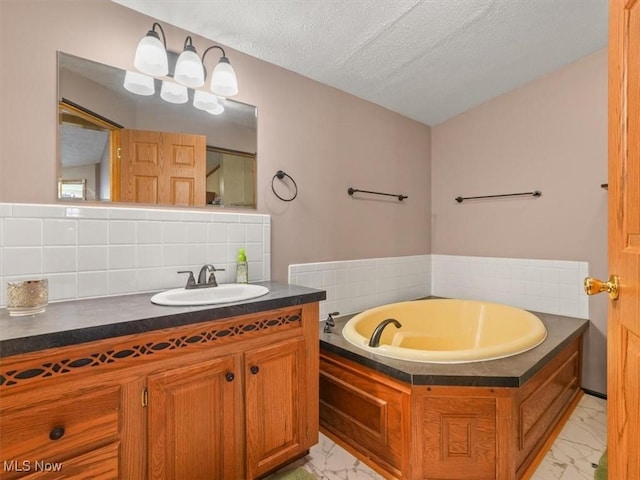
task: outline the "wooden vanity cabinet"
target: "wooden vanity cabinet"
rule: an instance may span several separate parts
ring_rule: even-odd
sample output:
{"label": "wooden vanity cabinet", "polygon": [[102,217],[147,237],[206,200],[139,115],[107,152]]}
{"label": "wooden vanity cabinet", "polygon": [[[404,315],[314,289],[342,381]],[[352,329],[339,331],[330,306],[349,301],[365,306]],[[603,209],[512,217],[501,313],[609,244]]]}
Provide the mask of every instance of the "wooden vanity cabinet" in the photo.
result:
{"label": "wooden vanity cabinet", "polygon": [[[305,365],[305,338],[297,336],[290,339],[249,350],[243,354],[236,354],[173,368],[169,367],[147,378],[149,479],[226,479],[257,478],[305,452],[310,446],[307,436],[307,418],[304,397],[307,380]],[[242,461],[246,437],[246,460]]]}
{"label": "wooden vanity cabinet", "polygon": [[305,340],[298,337],[286,341],[253,350],[245,354],[245,389],[247,437],[247,478],[255,478],[270,471],[308,449],[307,428],[309,416],[307,410],[308,404],[298,400],[304,398],[307,384],[317,381],[317,375],[308,378],[305,366]]}
{"label": "wooden vanity cabinet", "polygon": [[[318,441],[318,303],[311,303],[281,309],[14,356],[0,359],[0,479],[26,478],[51,479],[207,479],[234,480],[258,478],[302,455]],[[62,471],[35,471],[35,460],[61,464]]]}
{"label": "wooden vanity cabinet", "polygon": [[147,405],[149,479],[207,478],[232,479],[241,478],[242,466],[237,459],[242,457],[239,450],[241,434],[242,416],[238,406],[242,404],[241,379],[238,373],[240,369],[240,355],[233,355],[169,369],[150,375],[147,380],[147,392],[143,401]]}
{"label": "wooden vanity cabinet", "polygon": [[[15,478],[58,478],[73,479],[90,478],[113,479],[118,478],[119,427],[123,385],[116,383],[106,385],[89,382],[63,382],[59,385],[43,388],[36,391],[30,390],[13,395],[2,393],[0,399],[0,478],[9,480]],[[95,459],[100,459],[99,466]]]}

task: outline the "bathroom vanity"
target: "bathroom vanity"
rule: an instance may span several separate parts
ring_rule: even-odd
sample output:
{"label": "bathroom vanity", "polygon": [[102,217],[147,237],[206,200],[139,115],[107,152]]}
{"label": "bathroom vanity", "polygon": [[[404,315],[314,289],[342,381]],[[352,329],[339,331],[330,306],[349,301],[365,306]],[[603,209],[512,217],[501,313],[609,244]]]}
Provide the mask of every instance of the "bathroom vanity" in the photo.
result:
{"label": "bathroom vanity", "polygon": [[201,307],[163,307],[150,304],[150,295],[135,295],[50,304],[43,315],[10,319],[5,310],[0,311],[0,453],[0,478],[184,479],[255,479],[304,454],[318,439],[318,302],[326,297],[324,291],[264,281],[271,293],[243,303]]}

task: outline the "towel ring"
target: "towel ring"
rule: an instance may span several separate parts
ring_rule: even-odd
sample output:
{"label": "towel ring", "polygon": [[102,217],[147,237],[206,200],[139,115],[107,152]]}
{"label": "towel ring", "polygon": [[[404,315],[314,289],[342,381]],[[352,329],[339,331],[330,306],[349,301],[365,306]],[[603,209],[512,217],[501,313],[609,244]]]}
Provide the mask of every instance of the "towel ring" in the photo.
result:
{"label": "towel ring", "polygon": [[[297,196],[298,192],[298,188],[296,183],[294,179],[289,175],[282,170],[278,170],[274,176],[273,176],[271,184],[272,190],[275,196],[281,200],[286,202],[290,202],[294,200]],[[289,178],[293,184],[294,188],[295,188],[295,192],[291,198],[284,198],[279,195],[276,191],[274,186],[274,182],[276,178],[282,181],[285,177]]]}

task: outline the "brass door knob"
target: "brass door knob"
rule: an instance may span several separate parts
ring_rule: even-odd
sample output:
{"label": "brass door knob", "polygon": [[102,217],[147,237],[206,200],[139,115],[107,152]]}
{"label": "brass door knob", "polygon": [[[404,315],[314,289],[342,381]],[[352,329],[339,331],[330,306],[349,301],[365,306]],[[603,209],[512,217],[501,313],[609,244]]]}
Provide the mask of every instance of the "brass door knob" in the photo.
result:
{"label": "brass door knob", "polygon": [[605,282],[591,277],[584,278],[584,289],[587,295],[594,295],[603,292],[607,292],[612,300],[616,300],[619,295],[619,278],[615,275],[610,275],[609,280]]}

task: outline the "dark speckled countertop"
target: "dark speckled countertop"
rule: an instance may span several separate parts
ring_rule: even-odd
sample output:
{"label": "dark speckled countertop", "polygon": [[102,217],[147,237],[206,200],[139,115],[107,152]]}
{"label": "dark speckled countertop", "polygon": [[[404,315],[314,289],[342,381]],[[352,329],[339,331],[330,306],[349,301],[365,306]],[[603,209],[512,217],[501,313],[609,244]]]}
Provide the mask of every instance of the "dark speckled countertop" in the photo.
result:
{"label": "dark speckled countertop", "polygon": [[324,322],[320,322],[320,345],[323,349],[407,383],[417,385],[478,386],[501,387],[518,387],[522,385],[538,371],[563,348],[587,329],[589,324],[588,320],[543,313],[532,312],[542,320],[548,331],[547,339],[540,345],[524,353],[501,359],[479,362],[456,364],[439,364],[398,360],[373,354],[358,348],[346,341],[341,334],[343,326],[354,315],[348,315],[336,318],[336,325],[329,334],[323,332]]}
{"label": "dark speckled countertop", "polygon": [[203,306],[180,307],[155,305],[150,302],[153,293],[109,297],[54,303],[49,304],[43,314],[21,317],[10,317],[7,309],[0,309],[0,358],[13,355],[126,335],[220,319],[325,300],[326,291],[276,282],[257,282],[269,288],[269,294],[242,302]]}

